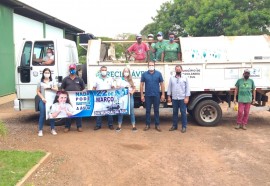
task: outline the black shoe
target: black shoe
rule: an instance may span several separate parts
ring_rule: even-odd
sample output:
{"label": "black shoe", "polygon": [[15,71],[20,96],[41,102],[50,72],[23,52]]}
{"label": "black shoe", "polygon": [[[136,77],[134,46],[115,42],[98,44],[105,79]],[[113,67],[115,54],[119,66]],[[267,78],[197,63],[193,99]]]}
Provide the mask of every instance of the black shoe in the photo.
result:
{"label": "black shoe", "polygon": [[137,128],[135,127],[133,127],[132,130],[132,132],[137,132]]}
{"label": "black shoe", "polygon": [[116,130],[116,132],[120,132],[121,130],[121,128],[117,127]]}
{"label": "black shoe", "polygon": [[102,128],[100,126],[96,126],[94,129],[94,130],[98,130]]}
{"label": "black shoe", "polygon": [[184,133],[186,132],[186,128],[182,128],[181,132]]}
{"label": "black shoe", "polygon": [[110,130],[114,130],[114,129],[113,125],[111,125],[108,127]]}
{"label": "black shoe", "polygon": [[172,126],[169,130],[170,131],[178,130],[177,129],[177,127]]}
{"label": "black shoe", "polygon": [[146,125],[146,128],[145,126],[144,131],[146,131],[150,129],[150,126],[148,125]]}
{"label": "black shoe", "polygon": [[161,132],[161,130],[159,126],[155,126],[155,129],[159,132]]}

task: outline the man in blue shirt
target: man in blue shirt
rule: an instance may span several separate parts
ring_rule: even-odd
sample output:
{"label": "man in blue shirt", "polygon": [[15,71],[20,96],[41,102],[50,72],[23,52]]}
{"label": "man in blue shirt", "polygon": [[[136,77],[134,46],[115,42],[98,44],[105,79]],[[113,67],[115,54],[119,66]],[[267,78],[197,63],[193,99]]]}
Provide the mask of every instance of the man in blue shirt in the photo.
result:
{"label": "man in blue shirt", "polygon": [[[144,72],[141,77],[140,89],[141,97],[141,102],[145,102],[146,110],[146,128],[145,126],[144,131],[150,130],[151,117],[150,115],[151,111],[151,107],[153,103],[154,109],[155,129],[160,132],[161,132],[161,130],[159,124],[159,107],[160,101],[165,101],[165,96],[164,81],[162,75],[159,71],[155,70],[155,63],[153,62],[149,62],[148,65],[148,71]],[[144,86],[145,84],[145,95],[143,94]],[[162,93],[160,98],[160,86],[161,87],[161,91]]]}
{"label": "man in blue shirt", "polygon": [[[182,128],[181,132],[184,133],[186,132],[187,121],[186,110],[187,109],[186,105],[189,101],[190,91],[188,80],[187,78],[182,75],[181,74],[182,70],[182,66],[180,65],[176,65],[175,70],[175,75],[170,77],[167,93],[168,98],[168,102],[172,101],[173,109],[173,125],[170,130],[171,131],[175,131],[178,127],[178,111],[180,107],[182,124]],[[171,97],[172,95],[172,99],[171,101]]]}

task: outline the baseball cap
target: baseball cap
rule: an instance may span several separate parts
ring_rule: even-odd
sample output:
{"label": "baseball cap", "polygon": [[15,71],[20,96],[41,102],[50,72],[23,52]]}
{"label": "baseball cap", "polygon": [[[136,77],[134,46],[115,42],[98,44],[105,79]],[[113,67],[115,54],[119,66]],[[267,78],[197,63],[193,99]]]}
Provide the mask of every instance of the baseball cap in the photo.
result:
{"label": "baseball cap", "polygon": [[76,65],[75,64],[71,64],[70,66],[69,64],[69,69],[76,69]]}
{"label": "baseball cap", "polygon": [[163,33],[162,32],[158,32],[157,35],[163,36]]}
{"label": "baseball cap", "polygon": [[250,70],[249,69],[245,69],[244,72],[245,73],[250,73]]}
{"label": "baseball cap", "polygon": [[141,34],[137,34],[136,37],[137,38],[135,39],[142,38],[142,35]]}
{"label": "baseball cap", "polygon": [[154,37],[154,35],[152,34],[148,34],[147,38],[148,37]]}

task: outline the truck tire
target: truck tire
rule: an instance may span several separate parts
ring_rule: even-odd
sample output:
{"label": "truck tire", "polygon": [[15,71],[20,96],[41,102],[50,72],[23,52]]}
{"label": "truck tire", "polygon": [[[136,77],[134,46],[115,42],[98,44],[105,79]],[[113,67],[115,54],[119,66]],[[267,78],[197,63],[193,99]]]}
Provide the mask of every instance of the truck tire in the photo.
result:
{"label": "truck tire", "polygon": [[82,73],[82,78],[85,84],[87,84],[87,66],[86,65],[88,64],[83,64],[81,65]]}
{"label": "truck tire", "polygon": [[217,125],[220,120],[222,116],[222,111],[219,105],[215,101],[209,100],[205,100],[200,102],[196,106],[193,114],[195,119],[199,125],[206,126],[213,126]]}

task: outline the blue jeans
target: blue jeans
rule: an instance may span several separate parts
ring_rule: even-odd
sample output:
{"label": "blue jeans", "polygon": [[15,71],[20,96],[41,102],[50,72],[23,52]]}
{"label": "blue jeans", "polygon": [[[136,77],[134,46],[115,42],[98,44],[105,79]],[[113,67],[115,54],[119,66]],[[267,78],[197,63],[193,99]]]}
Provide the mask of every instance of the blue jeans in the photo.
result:
{"label": "blue jeans", "polygon": [[[43,130],[44,120],[45,122],[46,110],[45,104],[41,99],[39,102],[39,107],[40,113],[38,125],[39,125],[39,130]],[[50,119],[51,130],[52,129],[56,128],[55,127],[55,123],[53,119]]]}
{"label": "blue jeans", "polygon": [[[97,127],[101,127],[102,123],[102,117],[105,117],[103,116],[97,116],[96,119],[96,125]],[[111,115],[109,115],[107,116],[108,120],[108,126],[112,126],[113,124],[113,116]]]}
{"label": "blue jeans", "polygon": [[187,120],[186,111],[187,108],[185,102],[184,104],[184,100],[174,100],[173,98],[172,102],[173,106],[173,126],[176,128],[178,128],[178,111],[180,107],[181,116],[182,126],[182,128],[186,128],[187,124]]}
{"label": "blue jeans", "polygon": [[150,126],[151,120],[151,107],[153,103],[154,109],[154,115],[155,125],[158,126],[160,122],[159,119],[159,111],[160,97],[158,96],[145,96],[146,115],[146,125]]}
{"label": "blue jeans", "polygon": [[[132,95],[130,95],[130,114],[131,124],[134,125],[135,125],[135,121],[134,106],[134,96]],[[119,114],[118,117],[118,124],[122,124],[123,118],[123,114]]]}
{"label": "blue jeans", "polygon": [[[77,117],[75,118],[76,122],[77,128],[81,128],[82,126],[82,118],[81,117]],[[71,118],[66,118],[65,124],[65,128],[66,128],[70,129],[71,125]]]}

